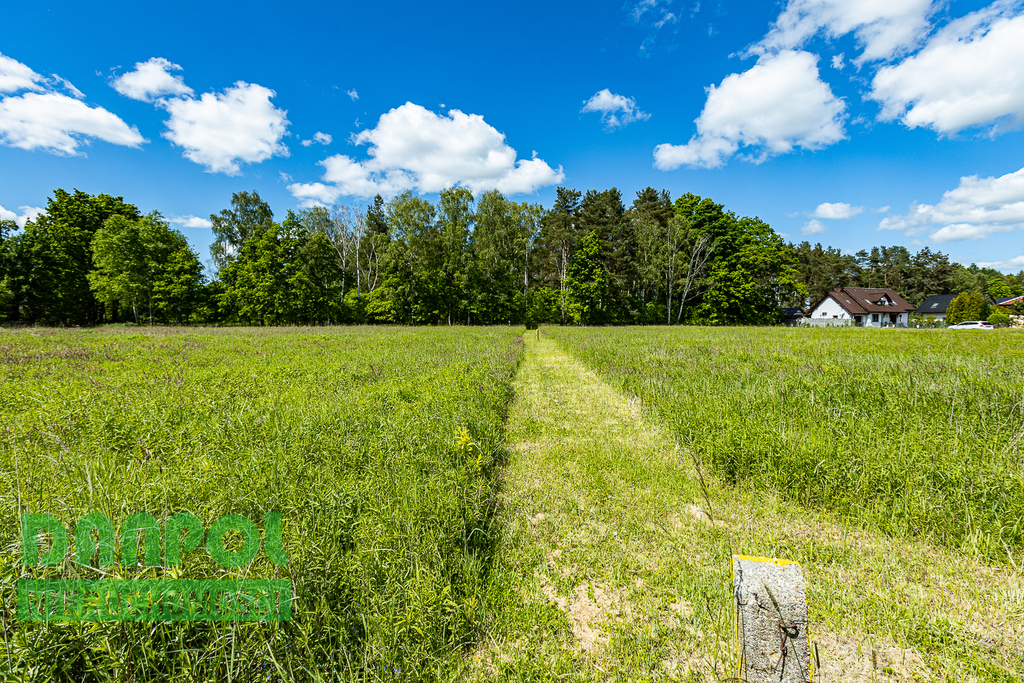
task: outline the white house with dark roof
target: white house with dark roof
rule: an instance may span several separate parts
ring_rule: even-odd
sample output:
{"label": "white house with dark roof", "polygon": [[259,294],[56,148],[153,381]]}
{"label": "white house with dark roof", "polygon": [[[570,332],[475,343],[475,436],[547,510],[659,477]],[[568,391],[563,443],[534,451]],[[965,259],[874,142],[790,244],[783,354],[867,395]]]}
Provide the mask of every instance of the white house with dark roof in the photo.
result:
{"label": "white house with dark roof", "polygon": [[915,309],[915,313],[929,318],[933,320],[941,321],[945,319],[949,306],[958,295],[956,294],[931,295],[919,306]]}
{"label": "white house with dark roof", "polygon": [[887,288],[861,288],[843,287],[829,292],[811,307],[804,324],[816,326],[852,326],[867,327],[906,326],[909,321],[909,314],[915,309],[894,291]]}

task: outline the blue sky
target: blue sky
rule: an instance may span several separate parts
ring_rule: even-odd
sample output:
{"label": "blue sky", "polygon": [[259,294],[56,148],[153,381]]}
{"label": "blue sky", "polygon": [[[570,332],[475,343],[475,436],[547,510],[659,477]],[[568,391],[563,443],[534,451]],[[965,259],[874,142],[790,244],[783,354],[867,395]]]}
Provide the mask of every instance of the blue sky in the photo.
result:
{"label": "blue sky", "polygon": [[965,263],[978,262],[1014,272],[1024,269],[1024,7],[1021,2],[902,0],[784,0],[775,4],[729,0],[641,0],[576,3],[409,3],[381,1],[373,3],[203,4],[14,3],[5,8],[0,56],[0,217],[25,221],[57,187],[121,195],[145,211],[160,210],[205,254],[211,235],[203,220],[228,205],[233,191],[257,189],[282,218],[286,210],[319,203],[354,203],[408,189],[433,197],[439,188],[458,183],[477,192],[497,187],[515,199],[551,204],[556,186],[621,190],[627,205],[645,185],[708,196],[740,214],[759,216],[792,241],[808,240],[854,251],[879,244],[927,245]]}

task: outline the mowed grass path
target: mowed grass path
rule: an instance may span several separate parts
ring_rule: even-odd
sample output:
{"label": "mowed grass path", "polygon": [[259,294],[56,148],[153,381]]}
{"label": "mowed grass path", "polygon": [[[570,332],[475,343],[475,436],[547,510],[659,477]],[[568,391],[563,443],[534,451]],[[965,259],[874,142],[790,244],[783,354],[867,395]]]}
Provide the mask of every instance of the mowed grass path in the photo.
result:
{"label": "mowed grass path", "polygon": [[734,553],[789,558],[801,562],[807,580],[812,639],[819,643],[825,680],[1018,680],[1024,669],[1024,579],[1014,568],[989,565],[922,542],[906,542],[860,529],[828,512],[811,511],[771,495],[742,492],[708,478],[705,494],[688,452],[646,414],[645,407],[606,384],[542,333],[538,342],[529,332],[508,428],[512,456],[504,472],[506,529],[499,552],[503,560],[492,595],[499,604],[495,622],[473,656],[472,676],[494,680],[593,680],[665,678],[684,680],[721,680],[735,675],[730,557]]}

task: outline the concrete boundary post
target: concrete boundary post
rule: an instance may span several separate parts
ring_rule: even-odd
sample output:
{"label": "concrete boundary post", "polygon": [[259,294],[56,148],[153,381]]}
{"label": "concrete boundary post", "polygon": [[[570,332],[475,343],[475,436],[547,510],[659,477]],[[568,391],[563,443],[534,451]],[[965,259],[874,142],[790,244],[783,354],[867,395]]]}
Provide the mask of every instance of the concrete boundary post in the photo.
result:
{"label": "concrete boundary post", "polygon": [[746,683],[807,683],[813,679],[807,633],[807,613],[805,584],[799,564],[790,560],[733,555],[732,560],[737,635],[740,647],[739,669],[738,678]]}

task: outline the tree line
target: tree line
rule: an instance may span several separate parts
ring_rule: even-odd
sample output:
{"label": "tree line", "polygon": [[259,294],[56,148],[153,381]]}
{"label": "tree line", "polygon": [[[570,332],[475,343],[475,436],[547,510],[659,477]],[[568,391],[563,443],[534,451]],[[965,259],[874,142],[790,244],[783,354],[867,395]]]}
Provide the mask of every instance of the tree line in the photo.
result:
{"label": "tree line", "polygon": [[429,324],[775,324],[782,306],[804,306],[837,286],[890,286],[914,303],[935,292],[979,291],[998,296],[1024,292],[1024,271],[1017,277],[951,263],[946,255],[925,249],[913,255],[901,247],[883,247],[852,255],[808,243],[788,244],[759,218],[740,217],[710,199],[687,193],[673,200],[667,191],[644,188],[627,207],[618,189],[580,191],[559,187],[552,207],[514,202],[495,190],[475,197],[463,187],[443,190],[435,203],[407,192],[386,201],[379,195],[366,206],[318,207],[288,212],[280,222],[256,191],[233,194],[230,207],[212,215],[212,268],[204,270],[197,252],[157,211],[146,215],[120,197],[56,190],[42,214],[19,230],[13,222],[0,222],[0,316],[8,323],[88,326],[109,322],[258,325],[368,323]]}
{"label": "tree line", "polygon": [[829,291],[842,287],[891,288],[916,307],[929,296],[937,294],[956,294],[976,292],[995,298],[1024,295],[1024,269],[1016,275],[1005,275],[991,268],[980,268],[975,265],[965,266],[950,261],[949,256],[926,247],[913,254],[903,246],[877,247],[855,253],[845,253],[835,248],[804,242],[792,247],[799,273],[798,280],[806,287],[806,297],[792,300],[793,306],[805,306],[817,301]]}

